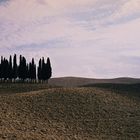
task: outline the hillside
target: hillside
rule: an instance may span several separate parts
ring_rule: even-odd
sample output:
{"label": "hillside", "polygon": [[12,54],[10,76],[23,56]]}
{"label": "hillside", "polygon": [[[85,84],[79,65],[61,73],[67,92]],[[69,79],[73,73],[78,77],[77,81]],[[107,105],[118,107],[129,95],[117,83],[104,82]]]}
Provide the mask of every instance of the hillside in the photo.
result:
{"label": "hillside", "polygon": [[[47,87],[47,86],[40,89],[34,88],[37,86],[36,84],[32,85],[32,89],[26,86],[21,84],[17,85],[16,84],[11,86],[13,90],[11,93],[10,84],[8,89],[4,88],[6,86],[4,85],[0,87],[1,91],[0,98],[0,139],[15,140],[22,140],[26,139],[31,140],[46,140],[81,140],[85,139],[92,140],[113,140],[117,139],[138,140],[140,139],[140,98],[138,97],[131,98],[131,97],[119,94],[119,91],[114,91],[107,89],[91,87],[67,88],[57,88]],[[4,92],[8,92],[9,88],[9,94],[4,94]]]}
{"label": "hillside", "polygon": [[86,85],[91,84],[103,83],[122,84],[131,84],[140,83],[140,79],[132,78],[128,78],[122,77],[122,78],[106,79],[93,79],[89,78],[73,77],[62,77],[58,78],[54,78],[50,79],[49,83],[51,84],[49,85],[53,85],[65,87],[74,87]]}

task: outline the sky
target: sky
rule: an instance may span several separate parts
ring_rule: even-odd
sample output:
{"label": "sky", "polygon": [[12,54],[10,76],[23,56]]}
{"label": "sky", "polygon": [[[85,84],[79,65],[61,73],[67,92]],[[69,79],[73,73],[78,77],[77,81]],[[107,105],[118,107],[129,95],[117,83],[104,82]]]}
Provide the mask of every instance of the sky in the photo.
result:
{"label": "sky", "polygon": [[8,58],[11,53],[11,55],[18,54],[16,55],[23,54],[29,62],[33,56],[37,62],[40,57],[50,57],[53,73],[53,77],[74,76],[78,77],[99,78],[131,77],[140,78],[140,0],[68,0],[31,0],[27,1],[21,0],[0,0],[0,54]]}

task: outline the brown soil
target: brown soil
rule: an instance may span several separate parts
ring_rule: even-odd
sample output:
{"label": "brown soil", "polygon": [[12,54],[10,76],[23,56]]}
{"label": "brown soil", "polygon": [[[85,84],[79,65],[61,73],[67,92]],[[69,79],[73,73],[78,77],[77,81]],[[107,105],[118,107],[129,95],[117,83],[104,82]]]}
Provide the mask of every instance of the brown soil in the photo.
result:
{"label": "brown soil", "polygon": [[[43,88],[38,91],[28,91],[20,94],[13,90],[13,94],[0,94],[0,139],[13,140],[77,140],[135,140],[140,140],[140,99],[132,98],[122,95],[115,93],[115,91],[111,91],[98,88],[53,88],[43,89]],[[0,92],[6,92],[4,90]]]}

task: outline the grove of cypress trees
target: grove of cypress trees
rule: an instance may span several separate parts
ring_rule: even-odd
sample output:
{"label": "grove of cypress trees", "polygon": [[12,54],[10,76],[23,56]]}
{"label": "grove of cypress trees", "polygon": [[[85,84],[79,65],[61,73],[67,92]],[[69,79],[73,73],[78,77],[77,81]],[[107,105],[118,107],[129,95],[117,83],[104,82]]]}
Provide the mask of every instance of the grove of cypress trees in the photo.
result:
{"label": "grove of cypress trees", "polygon": [[12,83],[12,80],[16,81],[17,77],[18,78],[24,82],[26,80],[32,80],[30,81],[35,82],[37,78],[39,82],[42,81],[48,81],[52,74],[52,70],[50,60],[51,59],[47,58],[47,62],[46,63],[43,56],[39,61],[37,69],[37,73],[36,70],[36,65],[33,57],[31,61],[32,62],[27,63],[26,60],[26,58],[24,56],[20,55],[19,60],[19,65],[17,65],[17,57],[15,53],[12,62],[12,58],[11,54],[8,61],[7,59],[1,56],[0,69],[0,80],[3,81],[4,79],[4,82],[8,80],[9,82],[9,79]]}

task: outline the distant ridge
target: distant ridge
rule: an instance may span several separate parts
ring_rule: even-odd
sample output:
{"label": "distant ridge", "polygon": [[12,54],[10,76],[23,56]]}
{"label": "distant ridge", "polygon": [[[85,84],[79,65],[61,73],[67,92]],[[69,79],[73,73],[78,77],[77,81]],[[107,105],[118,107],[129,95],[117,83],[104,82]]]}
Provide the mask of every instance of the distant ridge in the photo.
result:
{"label": "distant ridge", "polygon": [[92,84],[105,83],[120,84],[133,84],[140,83],[140,78],[134,78],[126,77],[122,77],[111,79],[97,79],[77,77],[57,77],[59,78],[54,78],[50,79],[49,84],[52,85],[67,87],[75,87],[85,85]]}

